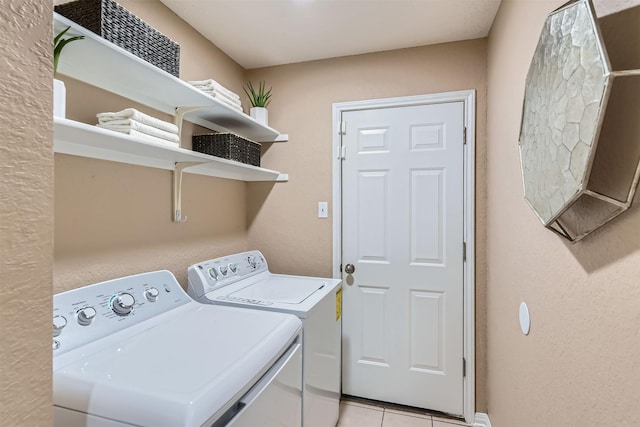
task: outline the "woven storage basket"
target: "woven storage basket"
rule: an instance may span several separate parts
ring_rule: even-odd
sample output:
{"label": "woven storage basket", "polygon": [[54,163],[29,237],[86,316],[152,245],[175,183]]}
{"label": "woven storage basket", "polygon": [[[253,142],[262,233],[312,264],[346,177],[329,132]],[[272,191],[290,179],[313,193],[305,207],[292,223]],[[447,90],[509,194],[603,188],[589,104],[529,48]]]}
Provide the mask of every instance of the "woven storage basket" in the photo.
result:
{"label": "woven storage basket", "polygon": [[252,141],[241,137],[232,133],[219,133],[215,134],[192,135],[192,146],[193,150],[203,153],[256,166],[260,166],[260,162],[261,144]]}
{"label": "woven storage basket", "polygon": [[144,60],[177,77],[179,76],[179,63],[180,49],[179,45],[124,8],[113,0],[77,0],[55,6],[55,11],[73,21]]}

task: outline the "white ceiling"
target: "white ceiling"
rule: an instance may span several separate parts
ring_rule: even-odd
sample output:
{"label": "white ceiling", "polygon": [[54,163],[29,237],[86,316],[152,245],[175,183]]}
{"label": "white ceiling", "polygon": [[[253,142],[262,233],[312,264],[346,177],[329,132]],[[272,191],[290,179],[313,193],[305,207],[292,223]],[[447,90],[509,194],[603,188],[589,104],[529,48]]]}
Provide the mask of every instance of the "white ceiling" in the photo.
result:
{"label": "white ceiling", "polygon": [[486,37],[502,0],[160,0],[169,8],[246,69],[426,45]]}

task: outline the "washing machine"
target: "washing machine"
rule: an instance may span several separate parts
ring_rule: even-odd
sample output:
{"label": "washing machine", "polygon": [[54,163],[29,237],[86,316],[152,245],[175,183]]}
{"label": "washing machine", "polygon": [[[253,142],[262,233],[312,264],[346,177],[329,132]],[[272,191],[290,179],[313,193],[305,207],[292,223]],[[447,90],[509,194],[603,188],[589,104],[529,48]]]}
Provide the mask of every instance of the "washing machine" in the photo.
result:
{"label": "washing machine", "polygon": [[302,378],[301,321],[294,315],[199,304],[189,298],[170,271],[158,271],[112,280],[54,295],[53,324],[53,383],[54,427],[112,427],[135,426],[172,427],[236,427],[277,426],[300,427],[302,420]]}
{"label": "washing machine", "polygon": [[222,257],[198,263],[188,268],[188,294],[197,301],[207,304],[249,308],[253,311],[266,311],[293,314],[301,319],[303,326],[303,427],[335,427],[338,420],[341,379],[341,310],[342,282],[338,279],[276,274],[270,272],[264,256],[259,251],[255,250]]}

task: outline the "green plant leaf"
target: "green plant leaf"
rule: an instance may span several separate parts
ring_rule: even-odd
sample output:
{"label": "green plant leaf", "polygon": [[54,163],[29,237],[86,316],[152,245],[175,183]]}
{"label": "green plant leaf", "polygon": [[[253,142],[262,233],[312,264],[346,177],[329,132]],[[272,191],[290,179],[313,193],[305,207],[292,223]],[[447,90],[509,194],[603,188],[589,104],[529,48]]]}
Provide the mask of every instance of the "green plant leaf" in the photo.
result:
{"label": "green plant leaf", "polygon": [[53,41],[54,49],[53,55],[54,57],[54,78],[57,73],[58,62],[63,48],[69,43],[78,40],[84,39],[84,36],[80,35],[81,36],[73,36],[67,39],[62,39],[63,35],[70,29],[70,25],[62,31],[56,36],[54,38],[54,43]]}
{"label": "green plant leaf", "polygon": [[54,39],[54,47],[57,46],[58,43],[60,39],[70,28],[70,26],[68,26],[68,27],[59,33]]}
{"label": "green plant leaf", "polygon": [[266,82],[262,81],[259,82],[257,92],[250,80],[245,88],[244,86],[243,89],[249,98],[251,103],[252,107],[265,107],[269,104],[271,96],[271,92],[272,88],[265,92]]}

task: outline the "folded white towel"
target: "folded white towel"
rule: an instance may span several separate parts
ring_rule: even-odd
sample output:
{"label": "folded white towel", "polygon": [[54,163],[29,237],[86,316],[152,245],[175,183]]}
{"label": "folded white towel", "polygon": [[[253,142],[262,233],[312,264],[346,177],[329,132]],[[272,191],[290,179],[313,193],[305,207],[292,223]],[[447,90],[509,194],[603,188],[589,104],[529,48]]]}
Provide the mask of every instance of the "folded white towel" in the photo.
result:
{"label": "folded white towel", "polygon": [[201,91],[204,93],[214,98],[218,101],[225,105],[242,112],[243,111],[242,106],[240,103],[235,102],[231,101],[223,96],[216,92],[208,91]]}
{"label": "folded white towel", "polygon": [[224,98],[231,103],[241,106],[241,102],[240,98],[235,98],[230,96],[225,92],[223,92],[217,89],[208,87],[195,87],[201,91],[211,95],[215,97]]}
{"label": "folded white towel", "polygon": [[161,120],[143,113],[133,108],[128,108],[118,112],[106,112],[97,114],[97,117],[100,124],[104,124],[110,121],[117,120],[131,119],[143,124],[145,124],[162,130],[168,132],[176,134],[179,132],[178,128],[175,124]]}
{"label": "folded white towel", "polygon": [[242,111],[242,105],[240,100],[234,100],[227,97],[223,94],[215,90],[211,91],[212,90],[200,90],[203,92],[230,106]]}
{"label": "folded white towel", "polygon": [[213,97],[225,105],[226,105],[232,108],[241,112],[243,112],[242,106],[238,104],[229,101],[225,98],[219,96],[215,96],[215,94],[214,93]]}
{"label": "folded white towel", "polygon": [[174,147],[179,147],[181,143],[177,142],[169,141],[162,138],[157,138],[147,134],[133,130],[132,129],[129,133],[130,136],[132,136],[151,141],[167,145]]}
{"label": "folded white towel", "polygon": [[213,79],[206,79],[208,80],[193,81],[189,81],[188,83],[200,89],[205,88],[216,89],[221,92],[226,94],[229,97],[235,99],[240,99],[239,95],[235,93],[221,85]]}
{"label": "folded white towel", "polygon": [[242,106],[241,100],[240,99],[232,98],[228,97],[224,92],[221,92],[217,90],[215,90],[211,92],[213,96],[219,98],[224,98],[224,100],[236,105],[240,107]]}
{"label": "folded white towel", "polygon": [[[105,128],[106,129],[117,132],[127,134],[130,136],[139,138],[144,140],[151,141],[161,144],[173,147],[179,147],[181,144],[171,141],[160,138],[155,137],[138,131],[129,129],[130,130],[124,131],[115,129]],[[98,125],[96,126],[103,127]]]}
{"label": "folded white towel", "polygon": [[235,100],[240,100],[240,96],[234,92],[228,90],[223,87],[216,85],[194,85],[195,88],[203,90],[215,90],[220,92],[224,94],[228,97]]}
{"label": "folded white towel", "polygon": [[179,136],[174,133],[164,131],[155,127],[144,124],[131,119],[127,119],[123,120],[115,120],[110,122],[100,123],[97,126],[125,133],[130,130],[132,130],[149,135],[154,137],[163,139],[171,142],[178,143],[180,142]]}

